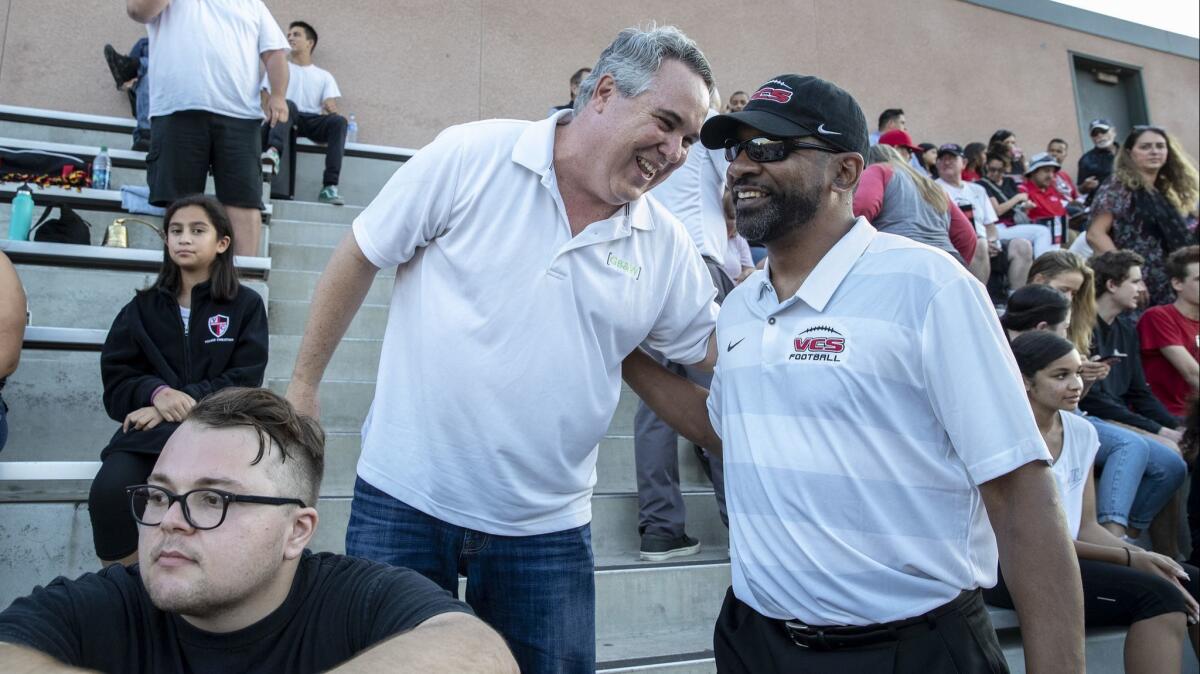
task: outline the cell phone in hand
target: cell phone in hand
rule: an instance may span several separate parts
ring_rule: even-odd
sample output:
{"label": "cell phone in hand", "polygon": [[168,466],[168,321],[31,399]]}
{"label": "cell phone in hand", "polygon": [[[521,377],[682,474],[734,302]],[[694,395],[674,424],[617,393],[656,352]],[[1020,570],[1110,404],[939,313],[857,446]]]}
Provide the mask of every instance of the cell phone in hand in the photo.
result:
{"label": "cell phone in hand", "polygon": [[1113,365],[1128,356],[1118,350],[1114,350],[1113,352],[1106,355],[1100,355],[1099,362],[1109,365]]}

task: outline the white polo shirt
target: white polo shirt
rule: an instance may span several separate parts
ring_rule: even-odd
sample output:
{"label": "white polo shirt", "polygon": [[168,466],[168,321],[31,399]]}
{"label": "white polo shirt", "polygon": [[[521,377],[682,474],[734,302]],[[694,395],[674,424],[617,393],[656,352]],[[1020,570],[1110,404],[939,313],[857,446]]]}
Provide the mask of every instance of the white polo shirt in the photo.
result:
{"label": "white polo shirt", "polygon": [[[697,143],[690,148],[687,158],[666,180],[651,191],[651,195],[683,222],[696,247],[701,254],[723,264],[727,245],[727,231],[723,210],[722,200],[729,162],[725,160],[724,150],[709,150]],[[717,111],[709,110],[707,119],[717,115]]]}
{"label": "white polo shirt", "polygon": [[1034,460],[1050,460],[1025,395],[1019,373],[985,289],[946,253],[903,237],[878,232],[862,217],[827,254],[793,297],[778,300],[765,269],[755,272],[725,299],[717,328],[719,359],[709,399],[710,417],[723,442],[724,476],[731,537],[733,589],[739,599],[766,616],[818,625],[868,625],[919,615],[954,599],[963,590],[995,584],[998,558],[996,544],[977,486]]}
{"label": "white polo shirt", "polygon": [[985,226],[997,222],[998,218],[985,189],[981,186],[969,181],[962,181],[959,186],[954,186],[939,177],[935,182],[942,187],[949,197],[957,202],[964,201],[972,204],[975,229],[979,237],[986,237],[986,232]]}
{"label": "white polo shirt", "polygon": [[[285,99],[294,102],[299,112],[309,114],[322,114],[324,100],[342,97],[333,75],[327,71],[312,64],[301,66],[288,61],[289,76]],[[264,73],[261,83],[261,90],[271,93],[269,77]]]}
{"label": "white polo shirt", "polygon": [[263,115],[259,91],[260,56],[263,52],[289,48],[285,36],[261,0],[176,0],[168,5],[147,27],[149,39],[150,116],[157,117],[185,110],[203,110],[225,116],[247,119],[261,119]]}
{"label": "white polo shirt", "polygon": [[398,267],[372,408],[365,422],[358,474],[377,488],[426,513],[456,525],[501,535],[532,535],[571,529],[589,522],[597,447],[619,402],[621,360],[643,341],[677,363],[703,361],[716,318],[715,289],[682,224],[654,200],[642,197],[572,237],[552,163],[555,127],[570,111],[537,122],[491,120],[451,127],[401,167],[352,225],[357,244],[374,266]]}

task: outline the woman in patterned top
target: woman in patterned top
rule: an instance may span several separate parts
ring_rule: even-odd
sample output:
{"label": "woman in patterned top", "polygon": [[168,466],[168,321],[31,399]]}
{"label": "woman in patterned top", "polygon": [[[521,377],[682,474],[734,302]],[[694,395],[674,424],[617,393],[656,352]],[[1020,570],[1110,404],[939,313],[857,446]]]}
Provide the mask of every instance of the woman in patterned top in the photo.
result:
{"label": "woman in patterned top", "polygon": [[1200,180],[1193,162],[1163,128],[1150,126],[1135,126],[1120,149],[1112,176],[1098,189],[1092,204],[1092,213],[1087,232],[1087,241],[1097,255],[1116,249],[1132,250],[1144,258],[1143,275],[1150,296],[1149,307],[1173,302],[1173,293],[1165,268],[1165,259],[1170,252],[1188,243],[1189,236],[1184,218],[1195,206],[1200,190]]}

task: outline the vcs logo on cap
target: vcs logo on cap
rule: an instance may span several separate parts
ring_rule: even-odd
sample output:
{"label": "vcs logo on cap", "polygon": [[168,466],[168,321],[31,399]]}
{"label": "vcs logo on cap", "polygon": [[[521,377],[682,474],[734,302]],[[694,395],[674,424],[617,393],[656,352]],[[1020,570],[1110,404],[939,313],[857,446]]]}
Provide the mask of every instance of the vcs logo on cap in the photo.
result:
{"label": "vcs logo on cap", "polygon": [[794,94],[788,90],[764,86],[755,92],[750,98],[751,101],[760,100],[772,101],[778,103],[788,103]]}

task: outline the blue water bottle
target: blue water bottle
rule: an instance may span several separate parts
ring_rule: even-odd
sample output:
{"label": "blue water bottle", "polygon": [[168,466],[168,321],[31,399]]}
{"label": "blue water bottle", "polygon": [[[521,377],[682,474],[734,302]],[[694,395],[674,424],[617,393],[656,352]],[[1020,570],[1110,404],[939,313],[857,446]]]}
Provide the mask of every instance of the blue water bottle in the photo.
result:
{"label": "blue water bottle", "polygon": [[26,183],[18,189],[12,202],[11,215],[9,229],[9,239],[23,241],[28,240],[30,230],[32,225],[34,205],[32,197],[32,191]]}

